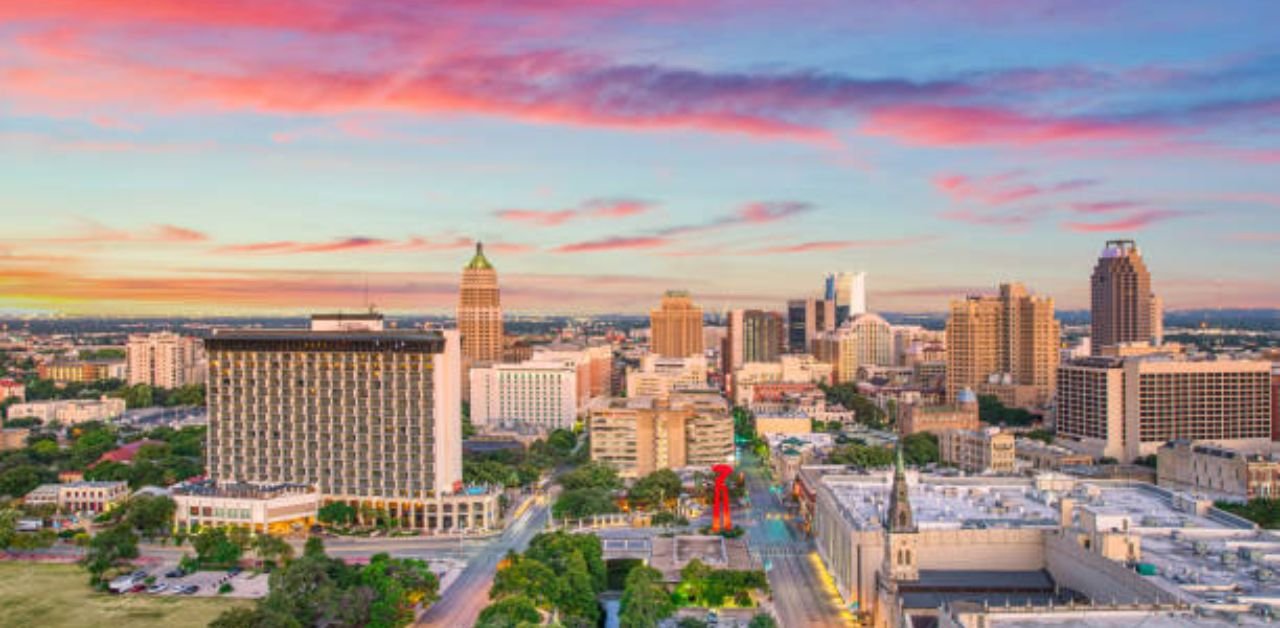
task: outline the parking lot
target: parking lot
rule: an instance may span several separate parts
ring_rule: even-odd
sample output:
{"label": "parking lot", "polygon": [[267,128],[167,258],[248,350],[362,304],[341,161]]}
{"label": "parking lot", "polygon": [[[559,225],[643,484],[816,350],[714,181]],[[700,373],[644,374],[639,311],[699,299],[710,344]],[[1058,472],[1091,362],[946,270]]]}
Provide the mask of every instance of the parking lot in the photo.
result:
{"label": "parking lot", "polygon": [[263,598],[268,592],[269,575],[265,573],[256,573],[247,570],[231,577],[226,570],[208,571],[199,571],[180,578],[168,578],[163,575],[177,567],[177,563],[166,563],[148,570],[150,574],[156,577],[156,584],[165,584],[167,589],[157,594],[140,593],[136,595],[175,595],[175,588],[184,585],[195,585],[199,589],[192,595],[198,597],[214,597],[219,596],[218,590],[223,583],[231,583],[233,591],[221,595],[225,597],[242,598]]}

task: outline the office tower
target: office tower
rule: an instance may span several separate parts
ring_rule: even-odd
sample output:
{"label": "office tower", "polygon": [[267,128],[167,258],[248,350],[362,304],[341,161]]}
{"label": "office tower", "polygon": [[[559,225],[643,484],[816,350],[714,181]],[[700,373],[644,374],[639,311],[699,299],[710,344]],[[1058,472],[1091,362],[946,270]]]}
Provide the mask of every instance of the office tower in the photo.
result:
{"label": "office tower", "polygon": [[867,313],[866,288],[866,272],[839,272],[827,274],[824,281],[824,298],[835,302],[835,319],[837,328],[850,318],[859,314]]}
{"label": "office tower", "polygon": [[836,327],[835,300],[808,298],[810,299],[788,300],[787,340],[790,353],[807,353],[811,351],[811,343],[824,332],[834,331]]}
{"label": "office tower", "polygon": [[503,324],[497,273],[493,266],[484,254],[482,244],[477,242],[475,254],[463,270],[457,314],[458,328],[462,337],[462,358],[467,365],[475,363],[492,363],[501,361],[503,353]]}
{"label": "office tower", "polygon": [[1163,302],[1161,298],[1153,293],[1150,295],[1151,327],[1151,342],[1153,346],[1158,347],[1163,344],[1164,327],[1163,322]]}
{"label": "office tower", "polygon": [[591,460],[610,464],[625,478],[641,477],[656,470],[692,466],[704,467],[733,461],[733,422],[726,400],[716,392],[674,394],[666,401],[650,397],[598,398],[593,400],[588,411]]}
{"label": "office tower", "polygon": [[422,521],[425,501],[453,491],[461,479],[460,357],[458,331],[384,330],[381,315],[371,314],[358,317],[315,317],[310,330],[218,330],[205,342],[209,354],[208,423],[208,473],[217,483],[303,484],[316,486],[326,498],[375,505],[394,499],[404,517]]}
{"label": "office tower", "polygon": [[947,395],[953,401],[966,388],[997,396],[1008,406],[1026,406],[1046,404],[1052,399],[1056,383],[1060,327],[1054,316],[1054,306],[1052,298],[1031,296],[1020,283],[1001,284],[999,296],[974,296],[952,302],[946,329],[947,359]]}
{"label": "office tower", "polygon": [[728,319],[728,330],[723,357],[722,371],[728,375],[741,368],[744,363],[776,361],[783,348],[785,328],[784,322],[778,313],[758,310],[748,310],[738,309],[730,312]]}
{"label": "office tower", "polygon": [[672,290],[666,293],[662,299],[660,306],[650,311],[651,331],[651,351],[658,356],[680,358],[703,354],[703,316],[702,309],[693,303],[688,292]]}
{"label": "office tower", "polygon": [[1150,275],[1135,242],[1131,240],[1112,240],[1107,242],[1099,257],[1091,278],[1091,346],[1094,355],[1100,355],[1105,347],[1127,343],[1146,343],[1152,340],[1152,296]]}
{"label": "office tower", "polygon": [[1056,429],[1059,437],[1076,441],[1081,448],[1097,456],[1107,456],[1126,461],[1154,453],[1160,445],[1174,439],[1207,440],[1230,446],[1267,446],[1271,438],[1271,363],[1264,361],[1193,361],[1176,359],[1172,356],[1156,354],[1130,357],[1089,357],[1059,366],[1056,405]]}
{"label": "office tower", "polygon": [[578,378],[578,364],[571,360],[540,359],[516,364],[499,364],[481,368],[473,368],[470,372],[470,419],[477,428],[491,428],[511,430],[524,434],[546,433],[558,428],[572,429],[579,411]]}
{"label": "office tower", "polygon": [[889,366],[893,365],[892,333],[891,326],[878,315],[865,313],[854,316],[835,332],[837,346],[836,377],[839,382],[856,381],[859,368],[866,366]]}
{"label": "office tower", "polygon": [[128,383],[132,385],[143,384],[155,387],[170,389],[190,384],[202,384],[205,380],[206,361],[203,345],[200,339],[169,332],[145,334],[130,334],[126,347]]}

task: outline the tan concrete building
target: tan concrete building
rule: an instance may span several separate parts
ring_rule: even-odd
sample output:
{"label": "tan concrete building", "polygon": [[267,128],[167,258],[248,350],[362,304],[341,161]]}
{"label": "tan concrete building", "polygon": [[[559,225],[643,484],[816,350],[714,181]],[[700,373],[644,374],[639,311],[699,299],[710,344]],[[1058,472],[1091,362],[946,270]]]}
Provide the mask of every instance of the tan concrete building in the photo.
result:
{"label": "tan concrete building", "polygon": [[82,361],[52,362],[39,365],[38,370],[38,376],[42,379],[47,379],[62,383],[81,383],[94,382],[106,379],[125,379],[127,371],[126,360],[84,360]]}
{"label": "tan concrete building", "polygon": [[952,464],[966,471],[977,473],[993,472],[998,473],[1013,473],[1015,469],[1015,438],[1012,433],[1000,431],[998,427],[976,430],[950,430],[942,432],[939,437],[939,449],[942,462]]}
{"label": "tan concrete building", "polygon": [[63,484],[44,484],[31,491],[24,499],[24,503],[31,505],[53,504],[62,513],[102,513],[113,509],[126,501],[130,493],[127,483],[122,481],[79,481]]}
{"label": "tan concrete building", "polygon": [[1074,451],[1070,449],[1028,438],[1017,438],[1015,444],[1015,453],[1018,465],[1040,470],[1058,470],[1065,466],[1086,466],[1095,464],[1095,458],[1090,455]]}
{"label": "tan concrete building", "polygon": [[207,364],[202,342],[199,338],[184,336],[171,332],[159,332],[146,334],[130,334],[126,347],[128,381],[130,385],[145,384],[153,387],[170,389],[188,385],[205,383]]}
{"label": "tan concrete building", "polygon": [[1161,446],[1157,452],[1157,480],[1160,485],[1174,490],[1189,491],[1207,494],[1213,498],[1234,501],[1245,501],[1253,499],[1272,499],[1280,496],[1280,459],[1271,455],[1253,454],[1233,449],[1206,444],[1198,444],[1185,440],[1176,440]]}
{"label": "tan concrete building", "polygon": [[980,423],[977,398],[971,391],[963,391],[957,403],[941,405],[928,405],[921,403],[907,403],[899,405],[898,432],[902,437],[921,432],[927,432],[938,435],[951,430],[977,430]]}
{"label": "tan concrete building", "polygon": [[652,353],[663,357],[682,358],[703,355],[703,310],[693,302],[688,291],[669,291],[663,296],[660,306],[650,311],[650,340]]}
{"label": "tan concrete building", "polygon": [[315,523],[321,500],[320,494],[313,486],[288,484],[266,485],[238,484],[215,484],[210,481],[175,486],[171,492],[176,505],[174,516],[175,528],[181,531],[189,531],[197,527],[242,527],[257,533],[279,535],[309,531],[311,525]]}
{"label": "tan concrete building", "polygon": [[504,333],[497,272],[484,253],[482,244],[477,242],[474,256],[463,269],[457,313],[457,321],[462,340],[462,355],[464,364],[500,362],[503,357]]}
{"label": "tan concrete building", "polygon": [[763,436],[772,435],[799,435],[811,433],[812,420],[807,413],[795,411],[791,412],[781,412],[759,413],[755,414],[755,427],[757,435]]}
{"label": "tan concrete building", "polygon": [[0,451],[4,451],[22,449],[27,446],[27,440],[31,431],[27,428],[4,428],[0,430]]}
{"label": "tan concrete building", "polygon": [[1059,360],[1060,326],[1054,316],[1054,306],[1052,298],[1031,296],[1020,283],[1001,284],[999,295],[994,297],[974,296],[952,303],[946,329],[946,385],[948,397],[954,400],[957,394],[965,388],[976,390],[984,383],[996,383],[1002,386],[1022,386],[1034,391],[1034,405],[1047,404],[1053,397]]}
{"label": "tan concrete building", "polygon": [[207,343],[210,358],[208,464],[210,478],[220,484],[299,484],[316,486],[325,499],[381,505],[416,528],[427,526],[426,501],[455,493],[461,488],[460,358],[457,331],[383,330],[380,319],[368,321],[364,328],[350,327],[334,332],[319,319],[312,330],[216,330]]}
{"label": "tan concrete building", "polygon": [[1271,436],[1272,406],[1271,363],[1263,361],[1190,361],[1166,356],[1152,355],[1126,358],[1091,357],[1060,366],[1055,422],[1058,438],[1070,447],[1100,457],[1111,457],[1126,462],[1152,453],[1169,440],[1211,441],[1234,448],[1269,444]]}
{"label": "tan concrete building", "polygon": [[710,393],[676,393],[665,401],[650,397],[628,398],[599,398],[592,401],[588,415],[592,460],[612,465],[626,478],[641,477],[659,469],[692,466],[706,466],[733,461],[733,421],[723,397]]}
{"label": "tan concrete building", "polygon": [[638,370],[628,370],[624,381],[627,397],[646,397],[665,398],[678,391],[705,388],[707,384],[707,359],[701,355],[679,358],[664,357],[654,354],[648,354],[641,359],[641,364]]}
{"label": "tan concrete building", "polygon": [[773,362],[748,362],[734,372],[730,391],[736,405],[746,405],[752,401],[753,391],[759,385],[789,384],[806,385],[834,383],[834,366],[806,354],[781,355],[778,360]]}
{"label": "tan concrete building", "polygon": [[123,414],[126,409],[125,401],[119,398],[103,396],[97,400],[87,399],[36,401],[11,405],[6,412],[9,419],[28,417],[34,417],[47,425],[55,421],[62,426],[69,426],[92,421],[107,421]]}
{"label": "tan concrete building", "polygon": [[1091,347],[1094,355],[1099,355],[1105,346],[1136,342],[1145,343],[1154,339],[1153,321],[1157,315],[1152,310],[1158,303],[1151,290],[1151,277],[1135,242],[1131,240],[1112,240],[1106,242],[1091,276]]}
{"label": "tan concrete building", "polygon": [[721,367],[723,373],[730,374],[742,368],[744,364],[755,362],[775,362],[784,351],[786,326],[785,319],[780,313],[757,310],[736,309],[729,313],[726,336],[721,354],[722,362]]}
{"label": "tan concrete building", "polygon": [[893,333],[890,325],[882,318],[876,314],[864,313],[855,316],[834,332],[837,355],[835,373],[836,380],[841,383],[856,381],[860,368],[867,366],[892,366],[894,362],[893,351]]}

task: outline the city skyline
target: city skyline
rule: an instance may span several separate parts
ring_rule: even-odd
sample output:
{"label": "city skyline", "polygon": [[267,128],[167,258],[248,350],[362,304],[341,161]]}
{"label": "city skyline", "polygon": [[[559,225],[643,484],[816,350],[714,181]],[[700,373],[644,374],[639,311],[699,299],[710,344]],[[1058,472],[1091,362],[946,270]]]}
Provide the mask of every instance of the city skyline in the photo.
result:
{"label": "city skyline", "polygon": [[949,300],[1011,280],[1030,284],[1068,311],[1089,307],[1088,273],[1105,239],[1134,238],[1142,245],[1166,308],[1280,306],[1280,281],[1268,270],[1280,237],[1280,143],[1275,132],[1280,52],[1269,29],[1280,9],[1266,2],[1232,2],[1230,8],[1171,3],[927,2],[898,7],[819,2],[781,9],[763,3],[745,11],[720,3],[484,3],[440,8],[393,0],[359,5],[292,0],[268,8],[238,0],[213,11],[195,4],[116,5],[92,0],[0,8],[0,40],[13,54],[0,61],[0,172],[6,228],[0,245],[0,311],[78,314],[265,314],[361,307],[365,293],[386,312],[448,312],[457,290],[457,268],[480,240],[503,272],[503,301],[508,311],[548,313],[644,312],[665,289],[688,288],[709,312],[731,307],[780,309],[788,299],[820,296],[822,274],[833,269],[865,269],[873,310],[943,312]]}

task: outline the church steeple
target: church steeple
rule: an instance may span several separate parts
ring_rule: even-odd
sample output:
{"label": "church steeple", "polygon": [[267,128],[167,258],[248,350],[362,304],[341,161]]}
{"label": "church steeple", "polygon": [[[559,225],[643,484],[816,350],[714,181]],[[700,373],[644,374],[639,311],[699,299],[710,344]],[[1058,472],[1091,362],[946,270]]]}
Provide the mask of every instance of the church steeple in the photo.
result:
{"label": "church steeple", "polygon": [[910,504],[909,493],[906,479],[903,449],[900,440],[896,450],[896,462],[888,512],[888,519],[885,523],[886,529],[892,532],[912,532],[916,531],[914,520]]}

